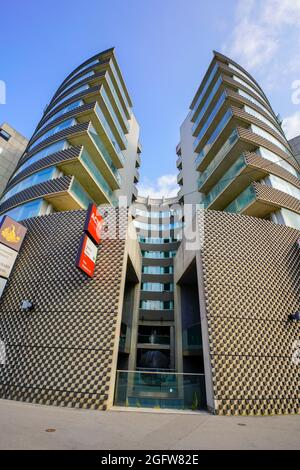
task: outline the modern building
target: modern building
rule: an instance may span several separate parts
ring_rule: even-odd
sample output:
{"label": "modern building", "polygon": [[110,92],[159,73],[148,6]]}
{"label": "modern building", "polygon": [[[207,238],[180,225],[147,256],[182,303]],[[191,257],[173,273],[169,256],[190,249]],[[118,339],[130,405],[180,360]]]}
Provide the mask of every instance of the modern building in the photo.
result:
{"label": "modern building", "polygon": [[[296,159],[299,165],[300,165],[300,135],[290,140],[289,143]],[[300,132],[300,129],[299,130]]]}
{"label": "modern building", "polygon": [[[298,351],[299,347],[300,271],[300,190],[299,167],[268,99],[253,77],[237,64],[217,52],[192,102],[189,113],[181,128],[177,156],[179,192],[177,198],[150,199],[138,196],[136,188],[141,149],[137,122],[132,112],[132,104],[114,54],[111,49],[91,58],[70,74],[55,93],[5,190],[0,203],[0,216],[7,214],[20,221],[27,229],[27,234],[0,301],[0,338],[6,346],[6,362],[0,366],[0,397],[38,403],[106,410],[113,405],[137,407],[206,409],[217,414],[275,414],[300,412]],[[90,211],[85,210],[91,201],[96,204],[104,222],[101,245],[96,249],[94,277],[89,277],[76,266]]]}
{"label": "modern building", "polygon": [[0,195],[2,194],[7,184],[15,169],[22,154],[23,154],[28,143],[28,140],[7,123],[3,123],[0,127]]}
{"label": "modern building", "polygon": [[181,201],[202,203],[205,209],[196,213],[194,221],[199,231],[199,248],[188,249],[188,239],[184,236],[174,262],[175,278],[175,314],[183,319],[191,317],[190,310],[193,306],[195,317],[200,320],[207,406],[212,412],[220,414],[257,414],[300,413],[299,383],[300,375],[297,357],[300,324],[297,320],[300,307],[300,254],[299,250],[300,226],[300,189],[299,166],[277,118],[265,94],[254,78],[234,61],[215,51],[213,59],[194,97],[187,117],[181,128],[181,140],[177,148],[180,190],[179,195]]}
{"label": "modern building", "polygon": [[221,54],[215,52],[214,57],[192,101],[188,115],[181,128],[181,141],[178,148],[180,170],[178,177],[182,185],[180,193],[185,202],[189,202],[191,197],[203,203],[206,209],[237,213],[266,219],[300,229],[300,189],[299,166],[277,118],[265,94],[253,77],[233,61]]}
{"label": "modern building", "polygon": [[128,197],[128,206],[137,196],[136,183],[139,177],[137,168],[140,161],[139,127],[132,111],[132,105],[128,92],[117,63],[113,48],[91,58],[72,71],[57,90],[45,111],[0,200],[0,216],[6,214],[17,220],[23,220],[27,218],[66,210],[85,209],[91,201],[99,205],[103,204],[116,205],[119,195]]}

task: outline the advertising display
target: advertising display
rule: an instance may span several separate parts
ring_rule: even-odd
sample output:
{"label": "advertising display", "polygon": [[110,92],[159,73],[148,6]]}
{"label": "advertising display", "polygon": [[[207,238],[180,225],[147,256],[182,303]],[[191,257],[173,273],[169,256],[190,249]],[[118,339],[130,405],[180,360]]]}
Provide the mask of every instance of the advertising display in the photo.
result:
{"label": "advertising display", "polygon": [[97,206],[94,204],[90,204],[88,208],[87,213],[84,230],[93,239],[97,245],[100,243],[101,239],[101,232],[104,221],[97,209]]}
{"label": "advertising display", "polygon": [[27,230],[25,227],[8,216],[4,216],[0,224],[0,244],[3,244],[14,250],[18,252],[20,250],[21,246],[26,234]]}
{"label": "advertising display", "polygon": [[1,243],[0,246],[0,276],[7,279],[9,277],[15,263],[18,253],[17,251],[13,250]]}
{"label": "advertising display", "polygon": [[98,250],[97,246],[93,242],[87,235],[83,235],[79,249],[78,253],[77,258],[76,266],[84,272],[90,277],[93,277]]}

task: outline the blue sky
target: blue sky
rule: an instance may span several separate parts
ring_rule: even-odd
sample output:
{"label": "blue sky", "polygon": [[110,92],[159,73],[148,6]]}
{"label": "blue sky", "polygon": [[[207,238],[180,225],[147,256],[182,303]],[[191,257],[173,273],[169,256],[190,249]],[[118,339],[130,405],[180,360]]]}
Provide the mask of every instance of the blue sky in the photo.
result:
{"label": "blue sky", "polygon": [[1,28],[2,44],[0,68],[0,80],[5,81],[7,89],[7,105],[0,105],[0,122],[7,121],[29,138],[42,114],[43,109],[60,83],[70,71],[91,55],[115,45],[117,57],[134,104],[134,110],[141,127],[141,140],[143,147],[141,175],[142,175],[141,191],[157,195],[162,192],[173,193],[176,179],[176,160],[175,147],[179,140],[179,128],[187,113],[190,102],[211,59],[213,49],[226,53],[250,70],[265,89],[275,109],[286,119],[285,124],[289,138],[300,132],[300,104],[292,100],[292,84],[296,88],[300,75],[300,0],[91,0],[84,2],[77,0],[29,0],[14,2],[5,2],[1,7]]}

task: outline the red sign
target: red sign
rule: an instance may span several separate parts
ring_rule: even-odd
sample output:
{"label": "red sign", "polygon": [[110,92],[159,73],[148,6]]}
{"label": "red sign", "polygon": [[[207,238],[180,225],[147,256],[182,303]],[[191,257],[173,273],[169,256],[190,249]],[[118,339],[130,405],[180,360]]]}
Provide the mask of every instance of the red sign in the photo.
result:
{"label": "red sign", "polygon": [[95,266],[97,255],[98,248],[93,242],[87,235],[83,235],[78,253],[77,258],[76,266],[83,271],[90,277],[93,277]]}
{"label": "red sign", "polygon": [[84,229],[84,231],[90,235],[97,245],[100,243],[101,239],[101,232],[104,221],[102,217],[99,213],[95,204],[90,204],[88,208],[87,213]]}

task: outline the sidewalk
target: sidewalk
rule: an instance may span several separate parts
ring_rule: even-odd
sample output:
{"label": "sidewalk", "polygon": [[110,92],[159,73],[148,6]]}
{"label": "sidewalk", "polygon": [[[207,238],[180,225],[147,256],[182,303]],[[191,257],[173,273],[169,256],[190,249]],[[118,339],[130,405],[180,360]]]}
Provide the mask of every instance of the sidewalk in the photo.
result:
{"label": "sidewalk", "polygon": [[300,449],[300,416],[250,417],[220,417],[202,413],[179,414],[158,412],[124,411],[115,410],[107,412],[50,407],[0,400],[0,449],[107,449],[111,450],[118,449],[154,449],[161,450],[176,449],[180,450],[189,449],[199,450],[204,449]]}

